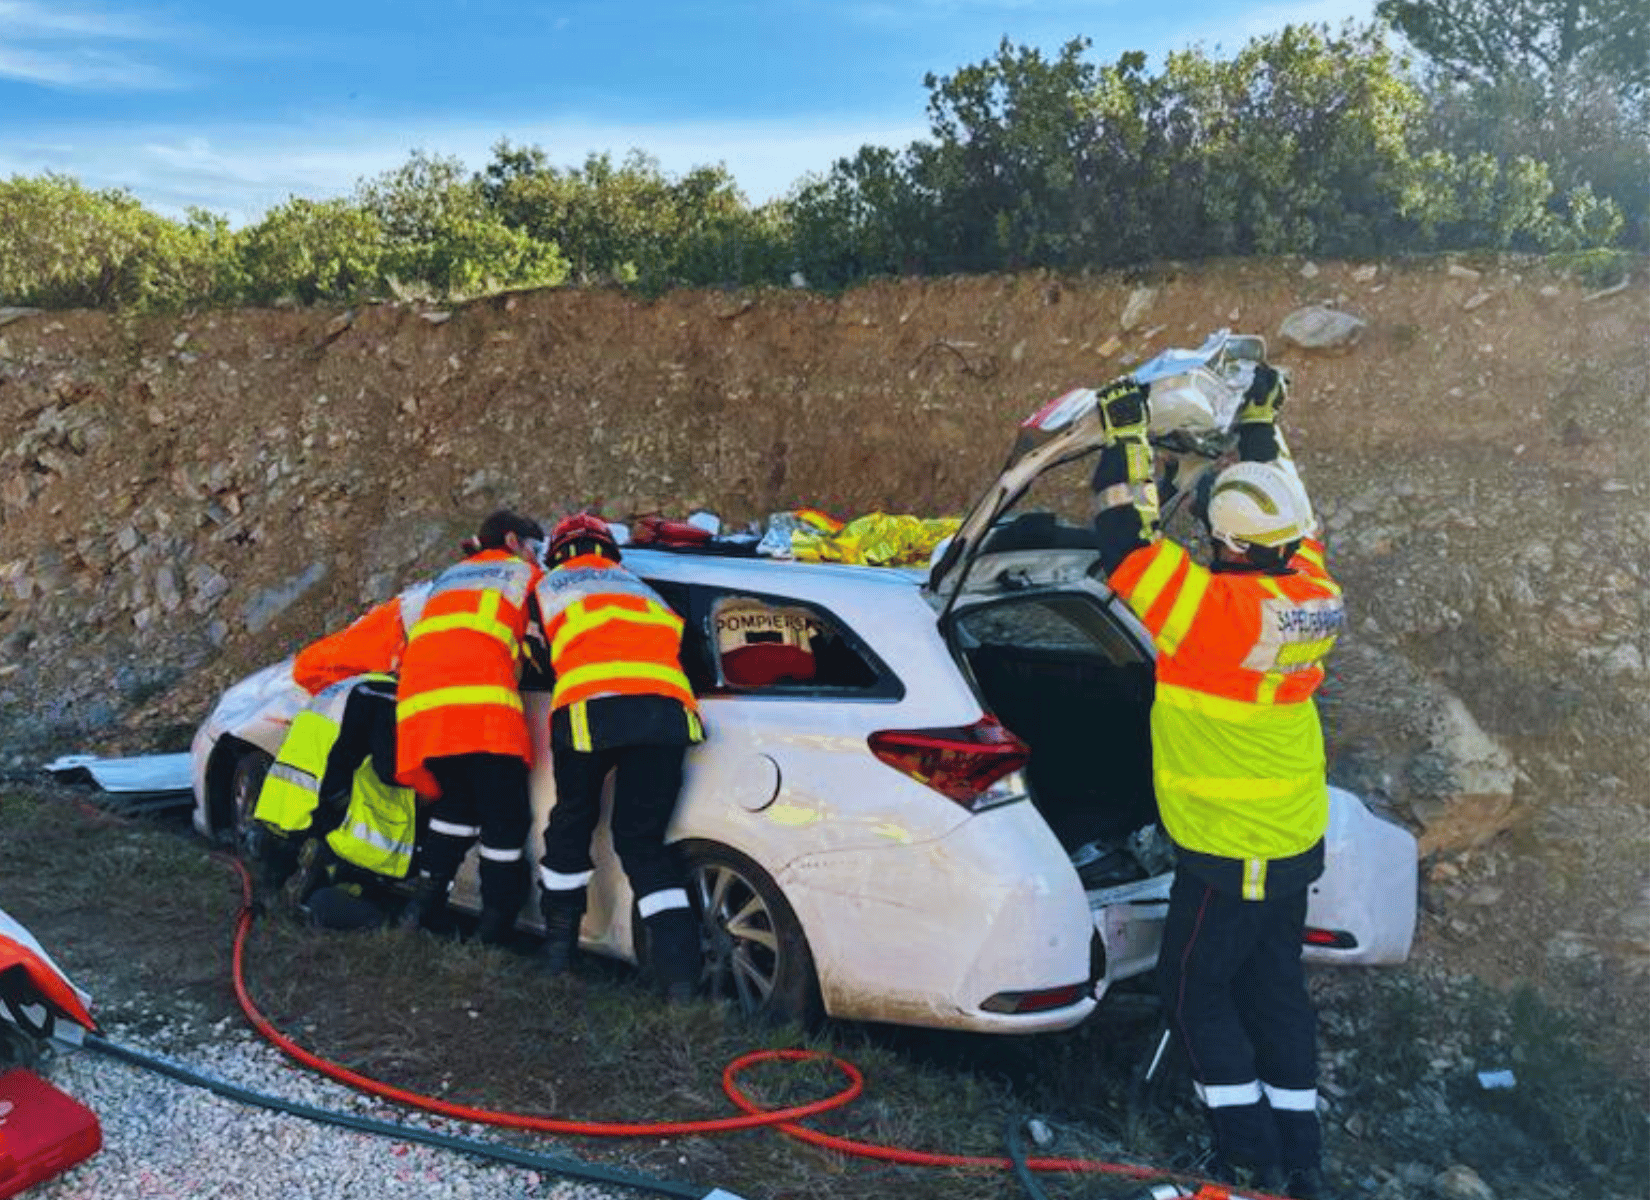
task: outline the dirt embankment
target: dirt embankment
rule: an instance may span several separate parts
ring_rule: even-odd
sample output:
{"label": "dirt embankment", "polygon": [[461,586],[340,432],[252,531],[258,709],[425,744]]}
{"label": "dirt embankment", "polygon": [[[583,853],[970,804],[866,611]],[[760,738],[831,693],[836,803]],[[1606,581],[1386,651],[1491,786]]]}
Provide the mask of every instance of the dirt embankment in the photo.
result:
{"label": "dirt embankment", "polygon": [[[136,321],[89,314],[29,314],[0,324],[0,758],[20,770],[46,754],[86,748],[148,749],[194,725],[222,684],[291,650],[450,559],[456,540],[497,503],[549,517],[580,504],[616,515],[707,506],[736,522],[806,503],[839,512],[958,513],[995,473],[1019,418],[1071,385],[1100,383],[1163,346],[1193,344],[1216,325],[1264,333],[1296,382],[1284,419],[1328,527],[1352,618],[1324,699],[1335,778],[1411,821],[1427,851],[1422,950],[1622,1016],[1644,1002],[1650,965],[1650,806],[1647,576],[1650,572],[1650,301],[1642,278],[1606,296],[1528,262],[1453,264],[1235,264],[1073,280],[1042,274],[878,284],[832,300],[803,292],[678,294],[650,303],[607,292],[519,294],[441,312],[394,304],[349,311],[252,311]],[[1283,317],[1310,303],[1327,303],[1368,323],[1353,347],[1305,351],[1276,336]]]}

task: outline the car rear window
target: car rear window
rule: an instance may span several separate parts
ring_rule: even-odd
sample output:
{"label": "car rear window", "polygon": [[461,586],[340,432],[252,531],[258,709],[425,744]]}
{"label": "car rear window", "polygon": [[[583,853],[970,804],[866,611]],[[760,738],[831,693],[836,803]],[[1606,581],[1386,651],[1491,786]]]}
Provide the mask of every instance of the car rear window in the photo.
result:
{"label": "car rear window", "polygon": [[1139,660],[1139,650],[1094,600],[1086,595],[1056,592],[986,604],[966,611],[956,621],[956,628],[963,648],[999,646],[1036,651],[1059,651],[1071,656],[1120,664]]}

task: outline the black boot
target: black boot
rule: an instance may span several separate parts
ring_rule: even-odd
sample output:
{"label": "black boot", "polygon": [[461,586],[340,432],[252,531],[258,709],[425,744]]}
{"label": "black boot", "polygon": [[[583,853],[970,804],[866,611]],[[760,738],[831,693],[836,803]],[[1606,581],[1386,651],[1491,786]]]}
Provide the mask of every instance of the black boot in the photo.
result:
{"label": "black boot", "polygon": [[512,940],[515,922],[515,910],[506,911],[497,907],[483,907],[479,916],[473,939],[483,945],[506,945]]}
{"label": "black boot", "polygon": [[247,845],[256,865],[254,900],[266,910],[278,909],[282,905],[284,886],[300,866],[301,839],[297,836],[288,836],[268,828],[256,826],[247,833]]}
{"label": "black boot", "polygon": [[691,1000],[697,990],[703,968],[699,921],[689,908],[674,908],[657,913],[646,919],[649,965],[656,983],[669,1003],[678,1004]]}
{"label": "black boot", "polygon": [[483,858],[479,871],[481,909],[473,940],[485,945],[506,945],[512,940],[516,921],[531,888],[531,878],[525,861],[505,862]]}
{"label": "black boot", "polygon": [[577,955],[580,926],[584,910],[544,903],[542,909],[544,919],[545,939],[541,955],[541,963],[547,973],[554,977],[570,973]]}
{"label": "black boot", "polygon": [[410,932],[430,927],[445,911],[450,881],[422,874],[417,880],[412,894],[394,923],[397,929]]}
{"label": "black boot", "polygon": [[321,838],[312,838],[305,842],[299,854],[297,868],[281,887],[281,899],[284,906],[292,911],[303,911],[312,893],[332,882],[330,869],[336,860],[326,843]]}
{"label": "black boot", "polygon": [[1251,1189],[1275,1195],[1281,1193],[1285,1182],[1283,1172],[1275,1166],[1234,1163],[1218,1156],[1209,1167],[1209,1177],[1217,1183],[1233,1185],[1239,1189]]}

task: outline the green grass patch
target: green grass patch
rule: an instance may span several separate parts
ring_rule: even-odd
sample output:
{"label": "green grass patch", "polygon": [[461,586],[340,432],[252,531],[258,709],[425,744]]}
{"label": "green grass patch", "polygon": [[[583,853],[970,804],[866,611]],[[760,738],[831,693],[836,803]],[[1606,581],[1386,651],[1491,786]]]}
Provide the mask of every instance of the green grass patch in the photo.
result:
{"label": "green grass patch", "polygon": [[[1158,1031],[1148,992],[1114,997],[1095,1019],[1071,1032],[1020,1039],[834,1024],[819,1032],[749,1023],[713,1003],[667,1008],[618,964],[587,963],[574,978],[545,978],[530,954],[463,944],[426,935],[325,933],[273,914],[258,920],[247,950],[249,986],[261,1009],[299,1044],[370,1077],[471,1106],[600,1122],[697,1121],[736,1114],[720,1083],[724,1066],[752,1049],[805,1047],[844,1057],[865,1073],[866,1093],[847,1107],[808,1119],[809,1127],[854,1140],[942,1153],[1002,1156],[1005,1126],[1036,1114],[1054,1133],[1053,1143],[1034,1152],[1196,1170],[1204,1148],[1203,1116],[1189,1103],[1183,1067],[1150,1093],[1132,1079]],[[1349,1190],[1397,1164],[1472,1164],[1503,1200],[1600,1193],[1607,1182],[1647,1177],[1644,1088],[1589,1054],[1584,1030],[1527,995],[1409,971],[1316,971],[1325,1079],[1336,1084],[1325,1130],[1332,1177]],[[82,791],[19,787],[0,797],[0,906],[25,923],[94,998],[99,1017],[159,1038],[163,1051],[222,1034],[216,1023],[239,1016],[230,981],[231,933],[241,897],[237,875],[177,818],[140,824],[99,812]],[[486,1135],[756,1197],[849,1200],[1005,1200],[1025,1194],[1007,1171],[918,1168],[849,1157],[768,1131],[614,1139],[489,1131]],[[783,1107],[836,1093],[842,1078],[829,1064],[759,1064],[740,1084],[762,1106]],[[1126,1189],[1125,1181],[1050,1173],[1040,1180],[1052,1200],[1090,1200]],[[1513,1092],[1487,1092],[1476,1085],[1476,1069],[1511,1066],[1519,1080]]]}

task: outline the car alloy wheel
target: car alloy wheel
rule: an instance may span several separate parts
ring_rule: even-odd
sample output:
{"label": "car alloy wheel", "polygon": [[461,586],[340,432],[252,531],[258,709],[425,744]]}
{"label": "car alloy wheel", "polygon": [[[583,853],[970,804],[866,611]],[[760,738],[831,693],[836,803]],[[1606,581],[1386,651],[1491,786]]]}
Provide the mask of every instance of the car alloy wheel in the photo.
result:
{"label": "car alloy wheel", "polygon": [[690,879],[690,897],[700,920],[704,958],[703,989],[712,997],[733,1002],[747,1016],[812,1023],[820,1017],[821,1007],[812,957],[799,922],[777,886],[759,866],[740,853],[710,842],[688,842],[681,846]]}

